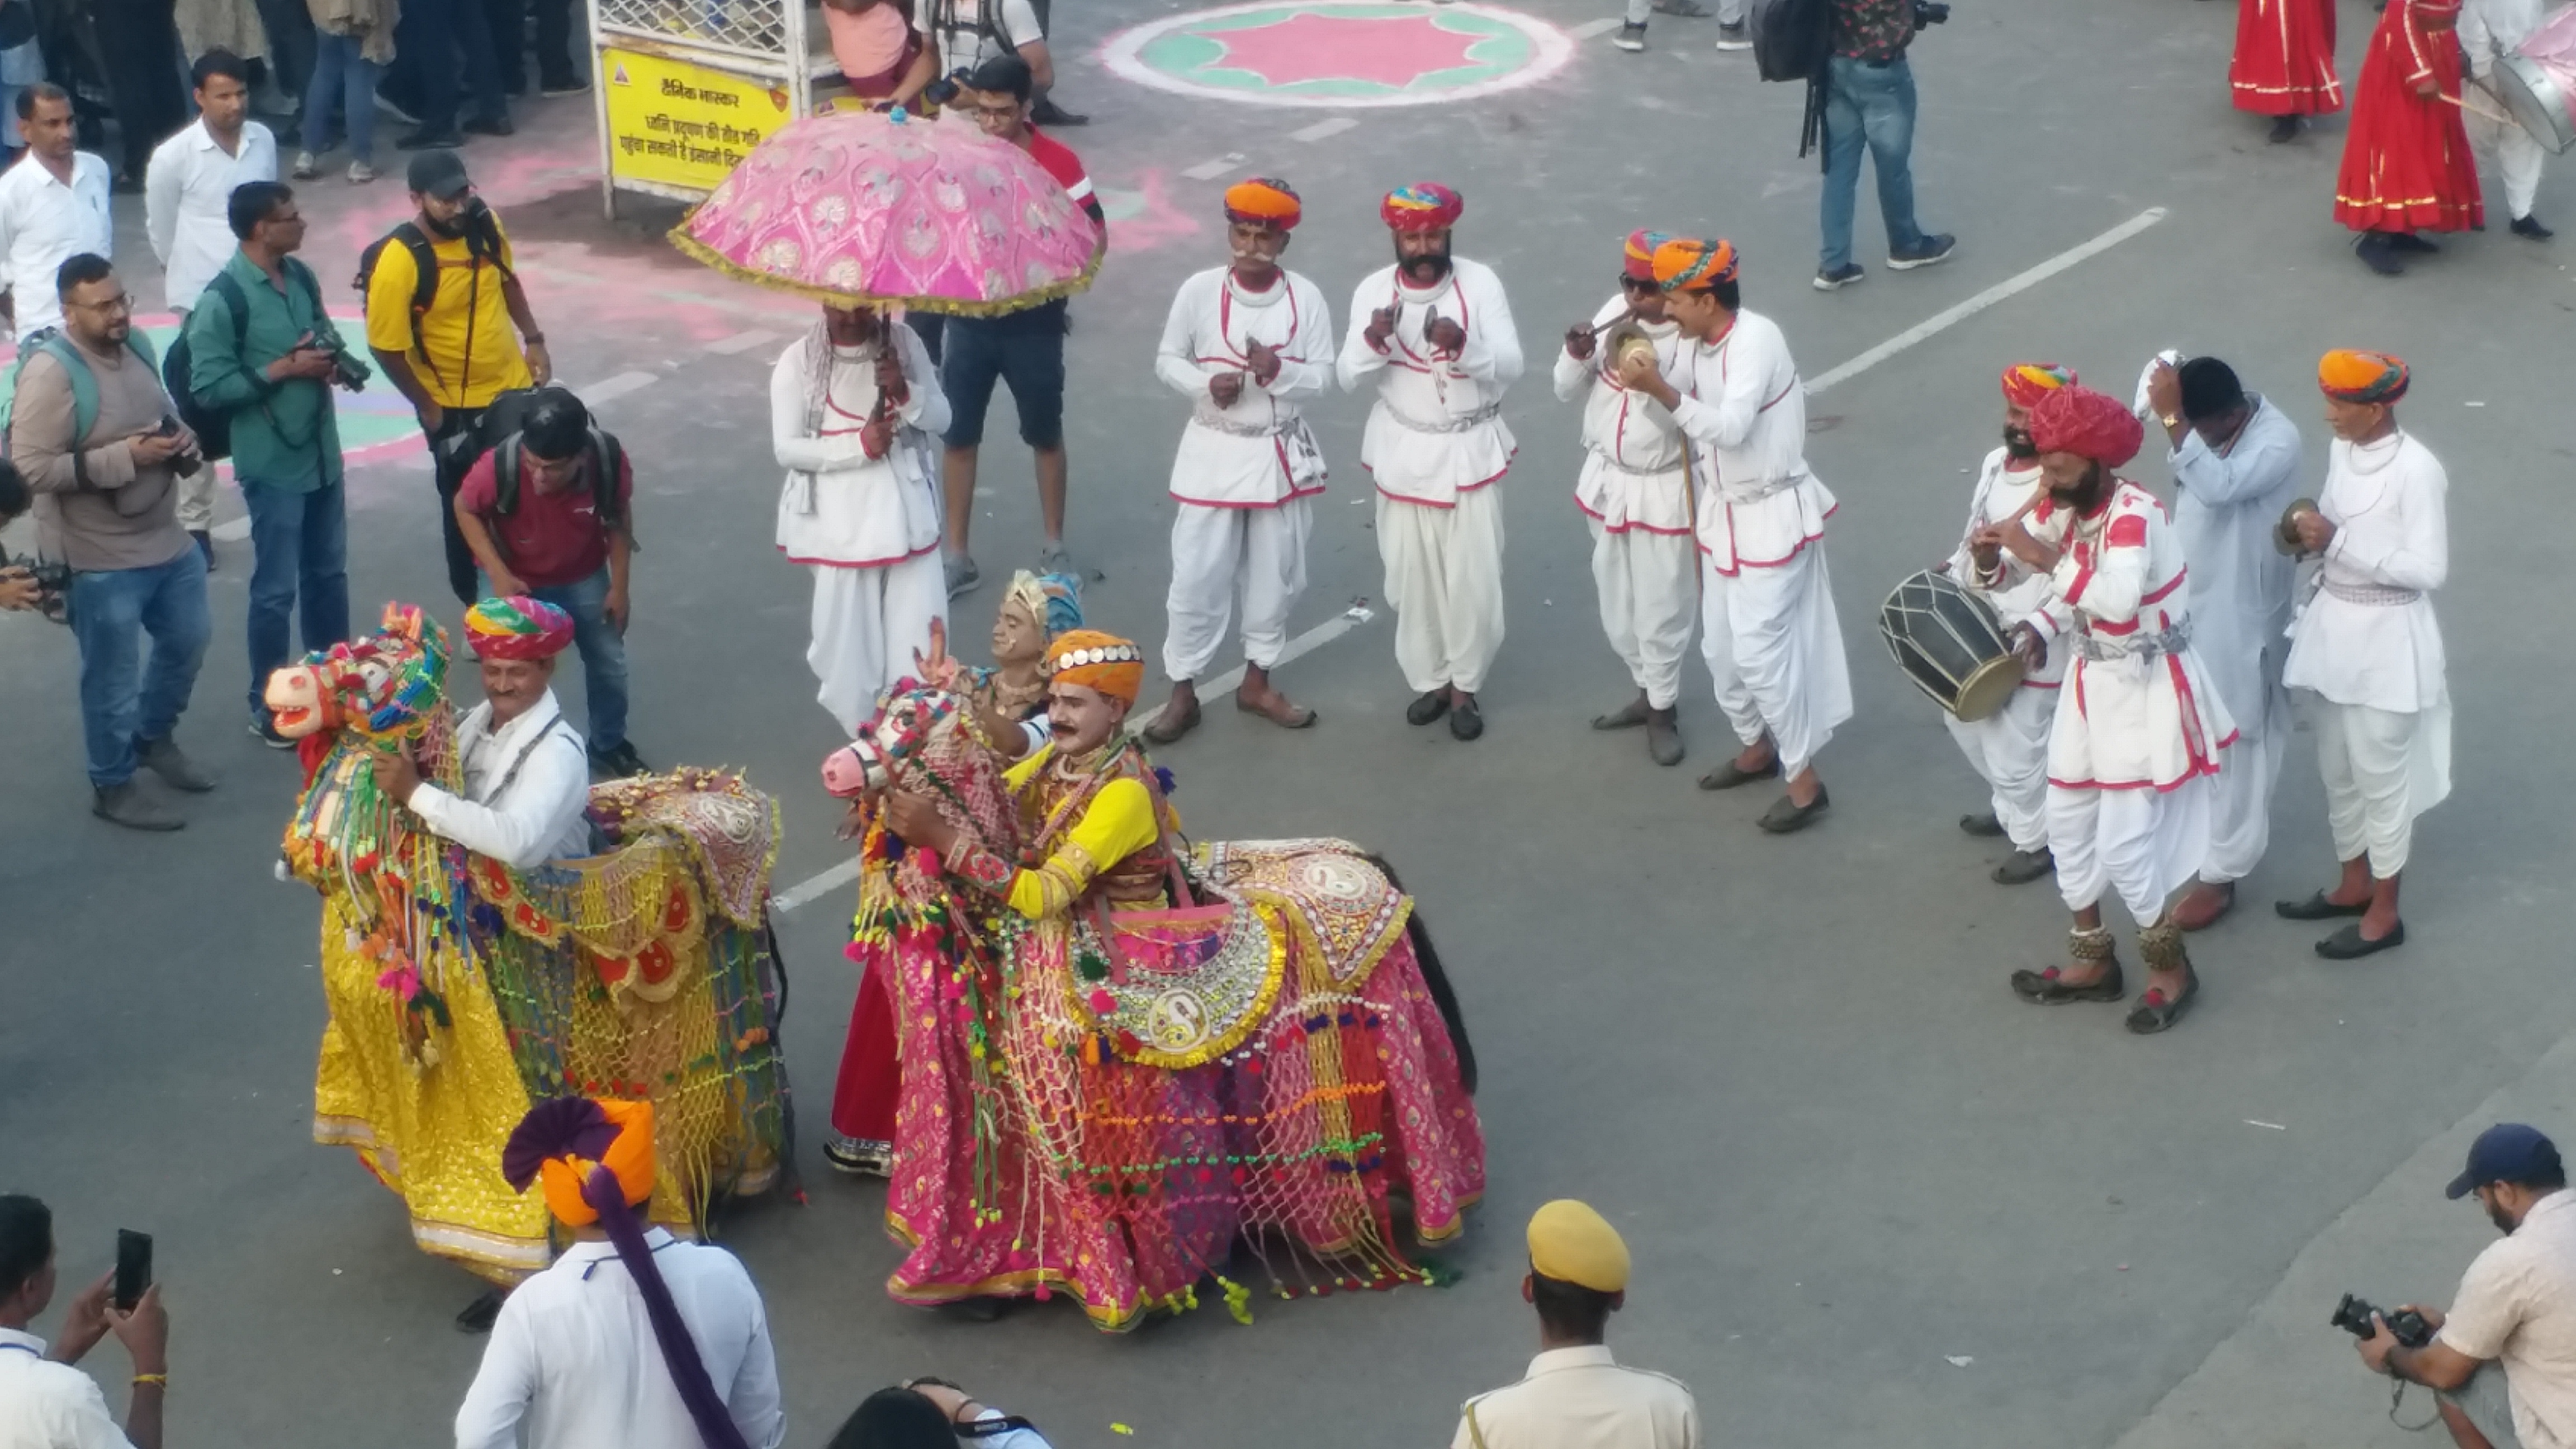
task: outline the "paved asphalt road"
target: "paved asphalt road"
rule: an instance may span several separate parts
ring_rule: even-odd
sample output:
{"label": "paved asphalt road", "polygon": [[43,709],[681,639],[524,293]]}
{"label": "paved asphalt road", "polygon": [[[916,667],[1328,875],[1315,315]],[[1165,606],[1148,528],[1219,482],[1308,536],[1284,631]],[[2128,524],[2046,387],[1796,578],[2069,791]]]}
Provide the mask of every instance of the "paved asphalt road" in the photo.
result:
{"label": "paved asphalt road", "polygon": [[[1557,1194],[1590,1198],[1629,1234],[1639,1273],[1614,1346],[1692,1383],[1714,1445],[2104,1446],[2133,1431],[2251,1315],[2318,1235],[2565,1037],[2570,683],[2558,620],[2535,602],[2563,556],[2571,237],[2545,248],[2490,230],[2392,283],[2365,274],[2329,215],[2341,123],[2281,148],[2226,106],[2233,7],[2185,0],[1970,0],[1916,48],[1922,216],[1963,239],[1951,265],[1894,276],[1864,199],[1860,288],[1812,293],[1816,167],[1794,157],[1798,94],[1711,50],[1708,22],[1660,21],[1643,57],[1586,38],[1566,70],[1531,89],[1448,106],[1359,112],[1337,135],[1291,138],[1325,113],[1184,100],[1110,77],[1089,46],[1163,7],[1114,0],[1062,11],[1065,97],[1097,118],[1073,137],[1123,216],[1110,266],[1074,311],[1072,545],[1108,576],[1087,599],[1095,623],[1159,643],[1170,449],[1184,412],[1148,366],[1172,286],[1222,256],[1217,188],[1239,170],[1291,177],[1310,208],[1290,257],[1341,307],[1386,248],[1374,198],[1395,181],[1449,179],[1469,198],[1457,248],[1500,268],[1533,364],[1507,405],[1522,451],[1507,482],[1509,627],[1476,746],[1408,728],[1384,613],[1282,672],[1324,722],[1293,737],[1224,711],[1166,755],[1197,834],[1354,836],[1400,863],[1457,974],[1483,1061],[1492,1186],[1442,1290],[1262,1305],[1250,1330],[1213,1312],[1106,1339],[1061,1302],[982,1325],[892,1305],[879,1188],[832,1177],[812,1154],[851,996],[838,892],[785,920],[798,991],[786,1038],[803,1104],[811,1199],[744,1212],[729,1238],[767,1291],[798,1445],[813,1445],[870,1388],[936,1371],[1033,1417],[1064,1447],[1438,1444],[1465,1395],[1518,1375],[1533,1339],[1515,1290],[1525,1214]],[[2309,368],[2333,344],[2392,348],[2416,368],[2404,419],[2450,466],[2454,578],[2440,596],[2458,698],[2457,796],[2423,823],[2404,953],[2331,968],[2262,904],[2321,884],[2331,867],[2309,747],[2298,741],[2248,909],[2192,943],[2207,991],[2176,1034],[2132,1040],[2112,1009],[2028,1010],[2002,984],[2063,939],[2054,893],[1987,883],[1993,850],[1952,828],[1979,793],[1929,708],[1886,665],[1870,624],[1885,588],[1948,550],[2009,360],[2057,358],[2122,393],[2155,348],[2219,352],[2302,422],[2319,477],[2325,439]],[[244,544],[227,544],[214,586],[218,636],[181,738],[227,777],[176,837],[123,834],[87,817],[68,636],[1,620],[0,1183],[55,1202],[68,1278],[103,1272],[118,1225],[154,1231],[174,1317],[174,1444],[389,1446],[437,1442],[478,1354],[447,1322],[471,1285],[409,1248],[399,1212],[348,1156],[309,1143],[315,901],[268,873],[295,770],[242,733]],[[1544,383],[1552,339],[1602,300],[1631,225],[1728,234],[1746,254],[1746,299],[1779,320],[1810,378],[2157,207],[2159,222],[1818,395],[1812,462],[1843,500],[1829,546],[1860,712],[1822,757],[1836,813],[1786,841],[1752,829],[1766,798],[1692,791],[1725,732],[1692,663],[1682,770],[1584,726],[1627,687],[1597,628],[1573,481],[1577,416]],[[465,153],[511,224],[566,379],[624,391],[602,408],[640,464],[634,739],[651,761],[738,765],[787,801],[782,888],[838,860],[812,769],[836,738],[803,665],[807,581],[770,548],[777,475],[765,444],[765,367],[808,314],[686,264],[655,239],[671,215],[600,221],[584,105],[548,103],[515,142]],[[362,468],[352,482],[352,581],[361,619],[390,597],[443,605],[428,476],[415,458]],[[2311,1332],[2248,1340],[2256,1392],[2196,1442],[2304,1443],[2287,1424],[2374,1395],[2325,1321],[2323,1296]],[[1380,592],[1354,399],[1319,409],[1335,480],[1320,504],[1302,631]],[[2425,1236],[2387,1235],[2317,1276],[2368,1295],[2443,1295],[2482,1229],[2431,1210]],[[1035,554],[1028,466],[997,406],[976,543],[989,579]],[[307,191],[326,280],[404,207],[396,187]],[[2543,215],[2576,223],[2564,168],[2542,190]],[[995,590],[966,600],[957,634],[979,641]],[[1527,9],[1569,30],[1597,17],[1569,0]],[[2342,5],[2350,76],[2370,12]]]}

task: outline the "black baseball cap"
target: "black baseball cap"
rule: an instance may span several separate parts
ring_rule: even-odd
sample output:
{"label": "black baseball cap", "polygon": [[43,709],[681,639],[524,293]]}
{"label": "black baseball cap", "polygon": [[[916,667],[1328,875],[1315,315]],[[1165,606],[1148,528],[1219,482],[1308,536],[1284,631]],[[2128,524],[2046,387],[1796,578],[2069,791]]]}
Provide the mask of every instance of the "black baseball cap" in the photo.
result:
{"label": "black baseball cap", "polygon": [[2497,1182],[2524,1184],[2552,1181],[2564,1176],[2559,1151],[2548,1137],[2527,1124],[2501,1123],[2484,1130],[2471,1145],[2464,1171],[2447,1185],[2445,1196],[2454,1200],[2467,1196],[2478,1187]]}
{"label": "black baseball cap", "polygon": [[416,152],[408,162],[408,190],[443,201],[452,200],[464,193],[471,185],[463,160],[453,149],[430,149]]}

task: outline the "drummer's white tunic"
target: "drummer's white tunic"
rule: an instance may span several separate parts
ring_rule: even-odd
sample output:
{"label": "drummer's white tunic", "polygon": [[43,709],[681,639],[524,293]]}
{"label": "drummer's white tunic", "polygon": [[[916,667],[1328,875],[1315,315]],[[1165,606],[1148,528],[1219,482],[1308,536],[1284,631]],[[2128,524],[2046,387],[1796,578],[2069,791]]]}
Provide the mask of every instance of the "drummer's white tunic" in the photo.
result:
{"label": "drummer's white tunic", "polygon": [[850,735],[873,713],[877,695],[928,643],[931,622],[946,618],[946,594],[937,553],[940,534],[937,466],[928,439],[948,427],[949,409],[934,366],[909,327],[881,328],[899,348],[909,398],[893,411],[899,424],[886,457],[867,458],[860,431],[877,404],[876,344],[834,349],[821,417],[811,415],[806,340],[800,339],[778,358],[771,381],[773,450],[778,463],[789,471],[778,510],[776,544],[790,561],[810,567],[814,580],[808,661],[819,682],[818,700]]}
{"label": "drummer's white tunic", "polygon": [[[1327,301],[1312,281],[1285,270],[1266,292],[1249,293],[1235,282],[1228,266],[1197,273],[1182,284],[1170,309],[1157,357],[1156,374],[1193,403],[1168,484],[1176,503],[1164,668],[1170,679],[1195,681],[1207,672],[1222,645],[1231,611],[1240,596],[1245,659],[1264,670],[1276,664],[1286,645],[1289,615],[1306,584],[1306,544],[1311,525],[1309,497],[1323,490],[1327,468],[1302,411],[1333,382],[1333,349]],[[1257,340],[1280,353],[1280,370],[1266,387],[1251,379],[1248,345]],[[1233,406],[1219,409],[1207,390],[1212,376],[1243,373],[1243,391]]]}
{"label": "drummer's white tunic", "polygon": [[2367,856],[2375,878],[2395,877],[2410,857],[2412,820],[2449,794],[2451,714],[2444,647],[2429,595],[2447,575],[2446,472],[2424,446],[2403,432],[2367,445],[2334,442],[2319,510],[2338,527],[2293,629],[2285,679],[2311,709],[2337,856],[2345,862]]}
{"label": "drummer's white tunic", "polygon": [[[1396,656],[1411,688],[1422,693],[1448,685],[1471,693],[1479,690],[1504,634],[1501,509],[1491,487],[1507,470],[1517,444],[1500,416],[1500,398],[1525,365],[1510,309],[1497,275],[1482,263],[1460,258],[1439,285],[1422,290],[1400,282],[1393,264],[1374,272],[1357,287],[1337,368],[1344,388],[1355,391],[1374,376],[1379,391],[1364,431],[1362,458],[1379,494],[1376,519],[1388,603],[1396,610]],[[1433,316],[1460,322],[1467,336],[1462,353],[1452,356],[1433,348],[1424,335]],[[1384,351],[1370,345],[1365,334],[1373,312],[1393,305],[1397,325]]]}
{"label": "drummer's white tunic", "polygon": [[1786,778],[1803,772],[1852,712],[1849,675],[1822,544],[1824,523],[1837,504],[1803,459],[1806,418],[1804,388],[1779,327],[1765,316],[1739,310],[1727,334],[1713,345],[1691,339],[1664,374],[1682,396],[1673,415],[1694,446],[1693,469],[1698,491],[1698,541],[1703,563],[1702,648],[1722,711],[1747,745],[1770,735]]}
{"label": "drummer's white tunic", "polygon": [[[2541,0],[2465,0],[2457,25],[2458,40],[2470,59],[2473,77],[2489,81],[2498,60],[2515,52],[2541,24],[2548,6]],[[2548,152],[2522,125],[2490,119],[2479,111],[2469,111],[2465,117],[2471,138],[2479,148],[2495,152],[2511,218],[2530,216]],[[2484,110],[2501,110],[2490,91]]]}
{"label": "drummer's white tunic", "polygon": [[[1594,538],[1592,565],[1604,632],[1653,708],[1674,706],[1697,603],[1696,553],[1690,527],[1690,486],[1681,433],[1668,410],[1652,397],[1626,389],[1605,370],[1612,363],[1606,348],[1597,345],[1592,359],[1577,359],[1560,347],[1554,366],[1554,389],[1560,400],[1584,399],[1583,436],[1586,454],[1574,495]],[[1677,324],[1638,324],[1655,345],[1661,366],[1669,371],[1683,343]],[[1624,297],[1613,297],[1594,316],[1596,333],[1628,311]]]}
{"label": "drummer's white tunic", "polygon": [[2253,413],[2223,454],[2190,431],[2168,455],[2176,485],[2173,524],[2189,567],[2193,644],[2240,735],[2212,787],[2210,855],[2198,871],[2204,881],[2231,882],[2249,875],[2267,848],[2271,803],[2290,732],[2286,693],[2280,682],[2295,565],[2275,544],[2280,519],[2299,491],[2303,454],[2298,428],[2285,414],[2257,396]]}
{"label": "drummer's white tunic", "polygon": [[[2047,749],[2068,650],[2062,644],[2051,649],[2043,669],[2025,678],[2004,710],[1972,723],[1943,712],[1942,718],[1955,742],[1991,788],[1991,807],[2016,850],[2034,853],[2046,848]],[[2052,576],[2036,572],[2007,552],[2001,556],[2001,577],[1990,587],[1979,578],[1966,538],[1979,528],[2012,516],[2045,486],[2035,462],[2016,470],[2007,451],[1998,446],[1984,459],[1959,545],[1948,564],[1951,577],[1988,604],[2007,626],[2043,611],[2053,594]]]}
{"label": "drummer's white tunic", "polygon": [[2045,500],[2024,524],[2033,535],[2063,550],[2052,576],[2055,592],[2042,625],[2070,655],[2049,742],[2049,836],[2062,897],[2073,911],[2096,905],[2106,887],[2116,890],[2139,925],[2159,919],[2166,900],[2207,858],[2208,785],[2235,739],[2235,729],[2188,639],[2191,606],[2180,542],[2157,499],[2124,479],[2090,518]]}

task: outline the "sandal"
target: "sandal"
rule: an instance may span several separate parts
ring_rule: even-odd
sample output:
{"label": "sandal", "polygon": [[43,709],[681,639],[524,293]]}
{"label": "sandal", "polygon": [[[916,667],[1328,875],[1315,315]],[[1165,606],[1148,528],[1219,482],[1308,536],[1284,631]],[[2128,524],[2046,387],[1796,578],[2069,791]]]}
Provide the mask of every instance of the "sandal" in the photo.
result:
{"label": "sandal", "polygon": [[1195,705],[1177,719],[1159,718],[1142,732],[1144,740],[1158,746],[1166,746],[1176,742],[1199,725],[1202,715],[1200,708]]}
{"label": "sandal", "polygon": [[2275,904],[2276,915],[2287,920],[2310,921],[2362,916],[2368,908],[2367,903],[2347,905],[2331,901],[2324,890],[2315,891],[2306,901],[2280,901]]}
{"label": "sandal", "polygon": [[2117,961],[2111,961],[2101,978],[2089,983],[2069,984],[2062,982],[2062,967],[2052,966],[2041,971],[2015,970],[2010,979],[2011,990],[2024,1000],[2036,1004],[2063,1004],[2073,1002],[2117,1002],[2125,996],[2125,985],[2122,971]]}
{"label": "sandal", "polygon": [[1776,758],[1762,766],[1751,770],[1742,768],[1733,759],[1729,759],[1698,779],[1698,788],[1711,791],[1729,790],[1759,780],[1778,777],[1779,766]]}
{"label": "sandal", "polygon": [[2167,1000],[2161,988],[2151,988],[2142,997],[2139,1003],[2125,1018],[2124,1025],[2130,1033],[2142,1035],[2157,1034],[2169,1029],[2183,1014],[2198,992],[2197,971],[2187,971],[2182,992],[2177,996]]}

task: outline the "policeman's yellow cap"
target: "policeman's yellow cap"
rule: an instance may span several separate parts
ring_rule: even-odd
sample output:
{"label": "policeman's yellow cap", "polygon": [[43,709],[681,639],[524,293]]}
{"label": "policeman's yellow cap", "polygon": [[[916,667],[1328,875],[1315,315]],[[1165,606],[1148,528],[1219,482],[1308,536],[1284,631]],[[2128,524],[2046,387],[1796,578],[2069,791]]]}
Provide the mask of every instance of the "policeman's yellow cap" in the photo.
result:
{"label": "policeman's yellow cap", "polygon": [[1578,1200],[1562,1199],[1544,1204],[1530,1219],[1527,1236],[1531,1267],[1537,1274],[1603,1293],[1623,1292],[1630,1276],[1630,1254],[1620,1234],[1595,1209]]}

